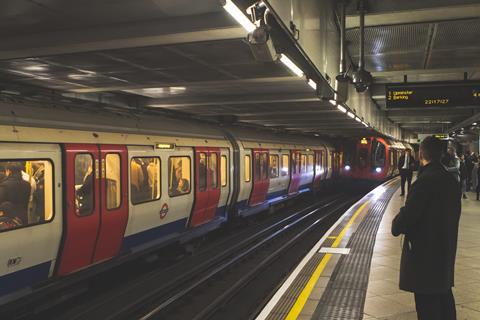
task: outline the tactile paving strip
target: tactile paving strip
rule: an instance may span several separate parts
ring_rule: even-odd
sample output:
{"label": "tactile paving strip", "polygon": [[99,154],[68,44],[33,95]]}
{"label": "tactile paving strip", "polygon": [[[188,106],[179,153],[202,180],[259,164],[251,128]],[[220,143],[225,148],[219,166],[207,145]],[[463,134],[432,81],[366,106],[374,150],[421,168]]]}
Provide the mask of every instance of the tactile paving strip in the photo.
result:
{"label": "tactile paving strip", "polygon": [[326,319],[345,320],[357,320],[362,318],[368,283],[371,263],[375,242],[377,232],[384,213],[389,202],[399,185],[397,181],[379,197],[369,209],[367,214],[349,240],[347,247],[351,249],[350,254],[341,256],[333,272],[329,282],[311,319],[328,320]]}
{"label": "tactile paving strip", "polygon": [[[285,293],[279,300],[266,319],[267,320],[276,320],[285,318],[297,300],[300,294],[305,287],[312,274],[326,254],[317,252],[306,264]],[[336,228],[332,233],[334,235],[338,235],[345,226],[361,204],[358,204],[358,206],[350,211],[350,212]],[[331,247],[335,241],[335,238],[328,238],[323,242],[322,246],[327,247]]]}

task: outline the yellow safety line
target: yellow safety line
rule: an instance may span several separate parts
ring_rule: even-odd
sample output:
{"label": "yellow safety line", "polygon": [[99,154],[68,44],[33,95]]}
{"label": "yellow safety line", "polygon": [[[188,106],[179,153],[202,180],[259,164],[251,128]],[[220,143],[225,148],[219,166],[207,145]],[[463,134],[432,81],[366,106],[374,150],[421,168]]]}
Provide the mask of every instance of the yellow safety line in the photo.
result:
{"label": "yellow safety line", "polygon": [[[315,285],[326,266],[333,254],[327,253],[322,259],[311,276],[304,288],[297,299],[295,303],[289,312],[285,319],[288,320],[293,320],[297,319],[309,297]],[[368,200],[359,207],[340,233],[337,237],[335,241],[332,245],[332,247],[337,247],[345,235],[348,229],[354,222],[357,217],[364,209],[368,202]]]}

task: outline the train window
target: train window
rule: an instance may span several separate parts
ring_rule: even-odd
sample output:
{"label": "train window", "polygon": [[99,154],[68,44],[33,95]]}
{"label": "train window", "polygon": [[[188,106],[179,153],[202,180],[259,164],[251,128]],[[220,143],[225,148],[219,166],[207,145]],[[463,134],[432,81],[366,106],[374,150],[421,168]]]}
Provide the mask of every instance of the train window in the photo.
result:
{"label": "train window", "polygon": [[279,156],[277,155],[271,155],[269,156],[270,168],[270,175],[269,173],[270,178],[277,178],[279,175]]}
{"label": "train window", "polygon": [[394,165],[394,158],[392,150],[390,150],[389,154],[391,167],[392,166]]}
{"label": "train window", "polygon": [[268,174],[269,170],[268,155],[267,153],[261,153],[260,161],[261,173],[261,179],[264,180],[268,178]]}
{"label": "train window", "polygon": [[368,150],[365,148],[361,148],[358,153],[358,164],[359,168],[365,168],[367,167],[368,155]]}
{"label": "train window", "polygon": [[302,173],[306,173],[307,171],[307,156],[304,154],[302,154],[301,157],[301,168],[300,172]]}
{"label": "train window", "polygon": [[258,153],[254,153],[255,156],[254,161],[254,179],[257,180],[261,180],[261,171],[260,158],[260,154]]}
{"label": "train window", "polygon": [[208,171],[210,176],[211,189],[216,189],[218,186],[218,167],[217,154],[212,152],[209,156],[209,167]]}
{"label": "train window", "polygon": [[119,208],[121,204],[121,162],[120,155],[116,153],[106,154],[105,162],[106,162],[105,168],[106,174],[105,184],[106,196],[106,206],[108,210],[113,209]]}
{"label": "train window", "polygon": [[205,153],[199,153],[199,159],[198,178],[198,187],[199,191],[204,191],[206,190],[207,178],[207,158]]}
{"label": "train window", "polygon": [[160,185],[160,158],[156,157],[136,157],[131,159],[130,164],[130,186],[131,200],[133,204],[139,204],[160,199],[161,190]]}
{"label": "train window", "polygon": [[221,182],[221,186],[224,187],[227,185],[227,157],[224,155],[222,155],[221,158],[220,166]]}
{"label": "train window", "polygon": [[309,172],[313,171],[314,161],[314,156],[310,154],[307,157],[307,169]]}
{"label": "train window", "polygon": [[169,196],[172,197],[183,195],[190,193],[190,183],[191,179],[190,174],[191,169],[190,162],[190,158],[185,156],[177,156],[169,158]]}
{"label": "train window", "polygon": [[245,182],[250,182],[251,180],[251,160],[250,155],[246,155],[244,156],[245,174]]}
{"label": "train window", "polygon": [[77,215],[81,216],[85,216],[89,215],[93,213],[94,205],[94,173],[95,171],[93,157],[91,154],[77,154],[75,157],[75,211]]}
{"label": "train window", "polygon": [[281,176],[287,176],[289,173],[289,155],[285,154],[283,154],[282,157],[282,163],[281,172]]}
{"label": "train window", "polygon": [[48,160],[32,160],[0,160],[0,232],[51,221],[53,217],[53,164]]}

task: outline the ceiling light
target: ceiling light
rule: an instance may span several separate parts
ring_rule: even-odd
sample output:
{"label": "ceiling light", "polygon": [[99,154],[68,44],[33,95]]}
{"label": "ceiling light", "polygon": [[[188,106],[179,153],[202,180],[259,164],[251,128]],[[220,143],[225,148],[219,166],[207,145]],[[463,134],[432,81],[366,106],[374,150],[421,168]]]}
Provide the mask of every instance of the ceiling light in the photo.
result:
{"label": "ceiling light", "polygon": [[329,103],[333,105],[334,106],[338,105],[337,104],[336,100],[331,99],[330,101],[329,99]]}
{"label": "ceiling light", "polygon": [[315,134],[313,135],[317,137],[320,135],[317,133]]}
{"label": "ceiling light", "polygon": [[291,60],[284,54],[281,54],[280,61],[286,66],[296,75],[299,77],[303,77],[304,75],[303,71]]}
{"label": "ceiling light", "polygon": [[362,122],[363,121],[359,118],[357,117],[353,118],[358,122]]}
{"label": "ceiling light", "polygon": [[344,113],[348,112],[347,111],[347,109],[343,106],[341,105],[337,105],[337,109]]}
{"label": "ceiling light", "polygon": [[478,124],[475,122],[471,125],[476,126]]}
{"label": "ceiling light", "polygon": [[310,79],[308,81],[308,85],[315,90],[317,90],[317,83],[314,81]]}
{"label": "ceiling light", "polygon": [[21,69],[28,71],[44,71],[48,68],[44,65],[31,65],[29,66],[24,67]]}
{"label": "ceiling light", "polygon": [[225,4],[223,6],[224,9],[249,33],[254,31],[256,27],[255,26],[253,22],[248,18],[245,15],[231,0],[225,0]]}
{"label": "ceiling light", "polygon": [[347,114],[350,118],[354,119],[352,118],[355,118],[355,115],[353,113],[349,112],[347,112]]}
{"label": "ceiling light", "polygon": [[362,121],[362,124],[366,127],[368,127],[368,124],[367,123]]}

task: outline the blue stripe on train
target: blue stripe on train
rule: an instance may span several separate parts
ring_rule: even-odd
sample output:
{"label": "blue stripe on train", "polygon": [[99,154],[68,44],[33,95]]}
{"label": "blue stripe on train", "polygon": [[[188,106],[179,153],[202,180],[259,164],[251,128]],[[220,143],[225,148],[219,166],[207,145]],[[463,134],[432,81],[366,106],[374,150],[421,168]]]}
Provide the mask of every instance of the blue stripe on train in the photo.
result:
{"label": "blue stripe on train", "polygon": [[[137,251],[147,247],[162,243],[171,239],[177,238],[182,235],[183,232],[187,231],[194,233],[201,234],[203,229],[207,231],[212,229],[209,224],[215,225],[222,222],[226,219],[226,206],[224,206],[216,209],[216,217],[213,221],[192,229],[187,229],[187,218],[182,219],[144,231],[131,235],[125,238],[122,245],[122,252],[129,251]],[[214,229],[217,226],[213,226]]]}
{"label": "blue stripe on train", "polygon": [[135,251],[140,250],[146,245],[150,246],[167,240],[174,237],[179,234],[186,229],[187,217],[170,223],[137,233],[126,237],[123,241],[122,247],[122,251],[126,251],[135,249]]}
{"label": "blue stripe on train", "polygon": [[51,260],[43,263],[21,270],[5,275],[0,277],[0,296],[12,293],[20,289],[28,287],[38,283],[39,282],[47,279],[48,277],[51,264]]}

